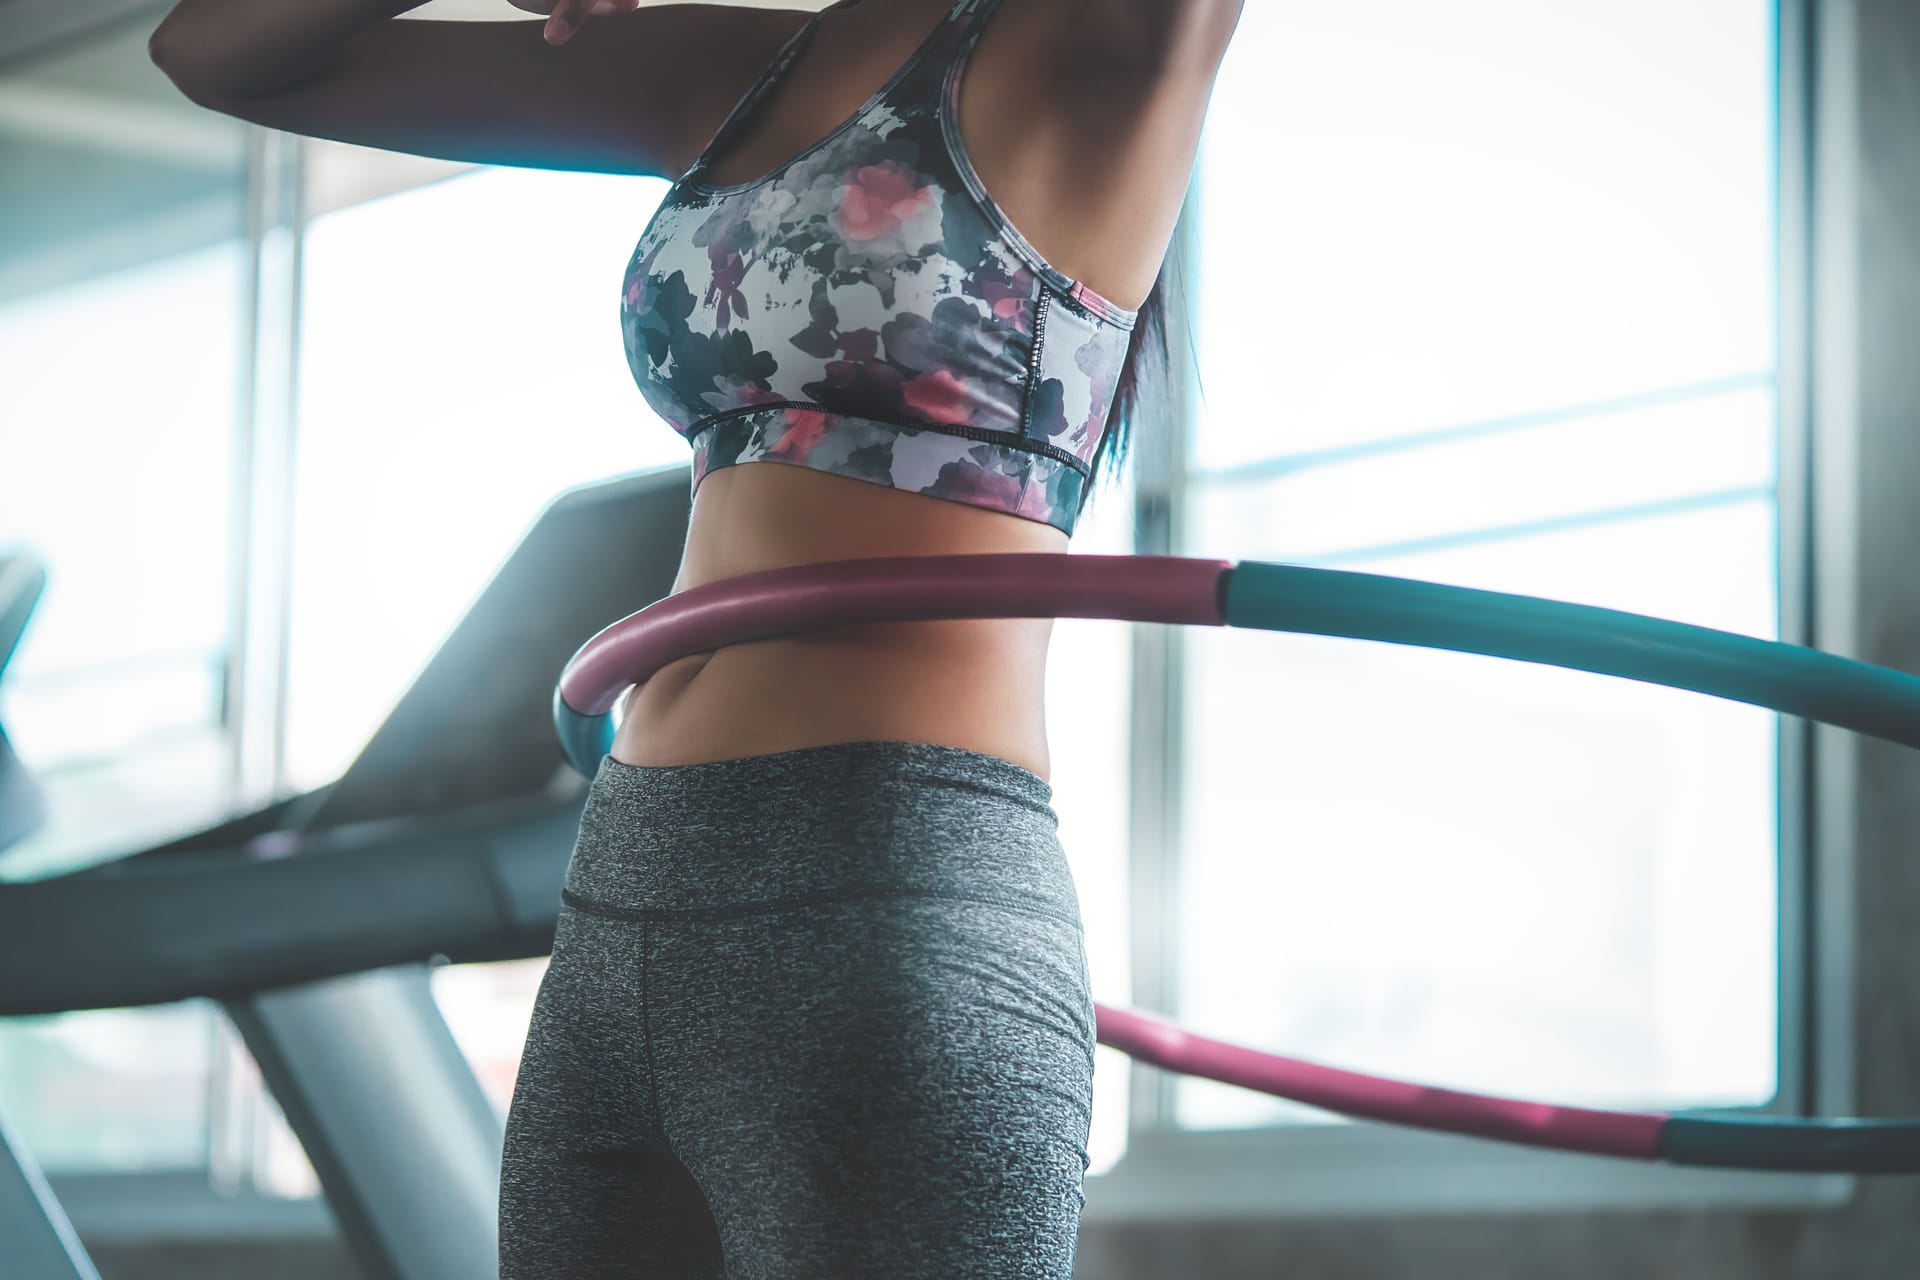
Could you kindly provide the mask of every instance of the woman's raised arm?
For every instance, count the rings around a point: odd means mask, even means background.
[[[293,133],[451,160],[525,167],[678,176],[752,81],[808,15],[709,3],[650,4],[634,9],[628,0],[561,0],[555,21],[574,16],[578,30],[554,45],[547,20],[449,21],[401,18],[425,0],[181,0],[150,39],[150,55],[186,96],[209,109]]]

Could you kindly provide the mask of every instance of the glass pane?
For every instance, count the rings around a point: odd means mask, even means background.
[[[1474,536],[1477,531],[1544,532],[1561,523],[1639,507],[1683,504],[1734,491],[1770,493],[1776,481],[1775,409],[1769,384],[1714,397],[1688,398],[1526,430],[1413,447],[1356,450],[1349,458],[1199,487],[1186,554],[1317,563],[1398,553],[1424,541]]]
[[[1247,6],[1212,100],[1200,173],[1202,419],[1193,454],[1201,468],[1375,440],[1771,370],[1772,364],[1773,6],[1764,0],[1562,0],[1359,0],[1338,4],[1265,0]]]
[[[199,1002],[139,1010],[111,1010],[9,1021],[0,1031],[0,1109],[35,1159],[51,1174],[204,1169],[207,1159],[209,1078],[212,1059],[212,1007]]]
[[[215,1043],[218,1110],[213,1126],[213,1175],[215,1183],[231,1191],[294,1199],[322,1194],[317,1174],[236,1028],[223,1018],[218,1023]]]
[[[48,591],[9,676],[9,727],[23,755],[38,768],[119,755],[152,736],[215,723],[226,640],[233,435],[243,315],[244,125],[188,103],[152,64],[145,47],[151,24],[135,24],[87,41],[84,47],[7,70],[8,124],[0,139],[0,342],[0,548],[24,545],[49,563]]]
[[[43,734],[61,729],[60,696],[83,695],[88,678],[158,664],[211,666],[224,650],[229,553],[227,538],[243,248],[235,241],[182,252],[157,244],[166,256],[0,303],[0,449],[10,461],[0,468],[0,544],[23,543],[49,563],[48,591],[10,675],[23,692],[48,684]],[[158,714],[135,700],[109,725],[87,724],[87,736],[43,742],[43,757],[90,755],[102,750],[101,730],[121,742],[134,732],[212,719],[216,694],[202,675],[199,702]],[[102,348],[101,334],[122,331],[130,314],[165,319],[142,327],[139,340]],[[130,216],[122,234],[138,235],[139,219]],[[99,376],[102,358],[113,360],[113,377]]]
[[[47,802],[47,819],[42,829],[0,853],[0,880],[28,880],[72,871],[110,861],[232,816],[226,790],[230,759],[227,738],[219,726],[210,726],[150,742],[127,754],[63,766],[38,778]],[[0,697],[0,723],[11,725],[10,699]]]
[[[345,767],[544,505],[566,488],[614,474],[688,461],[686,444],[650,411],[630,378],[618,323],[619,283],[634,242],[667,185],[658,179],[490,168],[328,213],[311,224],[305,247],[288,742],[290,780],[297,787],[319,786]]]
[[[157,13],[5,70],[0,156],[0,549],[25,544],[49,564],[49,588],[0,695],[0,716],[24,761],[43,777],[52,811],[45,829],[7,852],[0,877],[43,876],[175,834],[223,812],[226,765],[220,694],[227,639],[234,426],[243,320],[245,125],[187,102],[152,64],[146,46]],[[0,1106],[37,1160],[56,1173],[193,1169],[206,1167],[212,1010],[200,1003],[12,1021],[0,1027]]]
[[[1766,1102],[1775,1083],[1777,760],[1774,716],[1758,709],[1592,675],[1472,656],[1320,638],[1202,629],[1191,636],[1179,992],[1182,1017],[1204,1032],[1330,1063],[1438,1084],[1598,1105],[1672,1107]],[[1770,501],[1749,503],[1368,563],[1367,571],[1618,608],[1771,639],[1776,635],[1775,515]],[[1248,1092],[1188,1080],[1178,1083],[1178,1121],[1197,1128],[1272,1123],[1304,1112]]]
[[[537,993],[549,962],[544,958],[508,962],[438,967],[432,974],[433,994],[441,1012],[489,1098],[504,1118],[510,1101]]]

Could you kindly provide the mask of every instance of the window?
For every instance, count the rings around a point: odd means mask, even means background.
[[[0,879],[30,878],[76,868],[225,815],[230,767],[223,698],[231,615],[234,406],[242,348],[244,128],[186,103],[146,58],[146,28],[134,23],[62,54],[6,69],[0,152],[0,468],[0,547],[26,546],[48,564],[49,586],[0,697],[0,721],[49,794],[48,825],[0,857]],[[195,1004],[25,1019],[0,1025],[0,1107],[36,1158],[54,1173],[202,1169],[209,1165],[210,1093],[219,1047],[211,1009]]]
[[[325,213],[309,224],[305,242],[287,749],[293,785],[317,786],[342,770],[547,502],[573,485],[647,467],[685,464],[685,444],[650,413],[627,372],[617,315],[620,272],[665,182],[621,176],[487,168]]]
[[[1760,0],[1712,0],[1686,5],[1366,2],[1248,4],[1213,101],[1197,185],[1199,406],[1190,441],[1180,553],[1353,569],[1619,608],[1769,638],[1778,638],[1774,8]],[[1777,746],[1770,713],[1595,676],[1383,645],[1241,632],[1196,632],[1186,640],[1176,985],[1180,1017],[1201,1031],[1331,1063],[1444,1085],[1606,1106],[1766,1105],[1779,1082]],[[1250,1128],[1326,1118],[1252,1093],[1181,1079],[1165,1119],[1187,1130]]]
[[[1250,2],[1215,95],[1196,185],[1197,306],[1199,398],[1185,423],[1174,544],[1136,549],[1356,569],[1599,604],[1771,638],[1779,634],[1782,455],[1777,380],[1775,9],[1761,0],[1587,3]],[[1767,713],[1598,677],[1386,646],[1193,629],[1182,635],[1176,776],[1163,784],[1149,751],[1130,750],[1136,629],[1062,619],[1048,679],[1054,801],[1079,890],[1096,999],[1123,1005],[1152,985],[1185,1023],[1248,1044],[1441,1084],[1620,1106],[1767,1105],[1796,1069],[1782,1054],[1778,749]],[[149,65],[139,24],[97,48],[6,74],[41,105],[0,147],[0,221],[0,544],[28,540],[52,562],[53,586],[0,710],[56,804],[50,830],[0,859],[0,877],[44,874],[221,816],[235,753],[224,689],[236,616],[278,609],[236,580],[234,404],[244,346],[243,126],[183,102]],[[687,457],[629,381],[614,313],[619,272],[664,183],[627,177],[455,166],[316,143],[309,191],[329,192],[304,232],[292,492],[281,788],[316,787],[343,769],[543,504],[567,486]],[[314,1180],[231,1036],[199,1005],[34,1020],[0,1029],[0,1104],[42,1160],[59,1172],[224,1167],[251,1188],[303,1196]],[[1090,1170],[1097,1178],[1170,1133],[1194,1144],[1326,1119],[1244,1091],[1147,1074],[1100,1050]],[[543,961],[438,970],[435,996],[483,1083],[504,1110]],[[1162,902],[1178,961],[1143,974],[1130,935],[1129,788],[1165,786],[1179,821],[1180,853]],[[1073,543],[1076,553],[1133,553],[1132,487],[1098,498]]]
[[[429,182],[398,180],[399,189],[322,212],[305,233],[286,741],[288,784],[298,790],[320,785],[342,772],[546,504],[567,488],[624,472],[685,463],[685,445],[647,410],[627,371],[617,319],[619,272],[666,183],[651,178],[481,167]],[[435,997],[489,1094],[504,1113],[544,960],[436,969]],[[326,187],[345,190],[430,167],[384,153],[336,146],[322,152]],[[296,1143],[284,1142],[268,1155],[269,1175],[298,1188],[304,1166]]]

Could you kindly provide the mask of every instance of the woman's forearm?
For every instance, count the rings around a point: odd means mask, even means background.
[[[352,40],[369,29],[423,4],[427,0],[181,0],[149,39],[150,56],[182,89],[240,95],[270,91],[298,82],[329,65]]]

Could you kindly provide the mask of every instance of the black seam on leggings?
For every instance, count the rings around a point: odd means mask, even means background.
[[[919,897],[976,903],[1051,919],[1082,932],[1082,924],[1072,916],[1007,897],[928,888],[879,886],[858,889],[816,892],[762,902],[715,908],[627,908],[587,899],[564,887],[561,895],[563,904],[587,915],[627,922],[670,921],[714,921],[852,900],[893,897]]]

